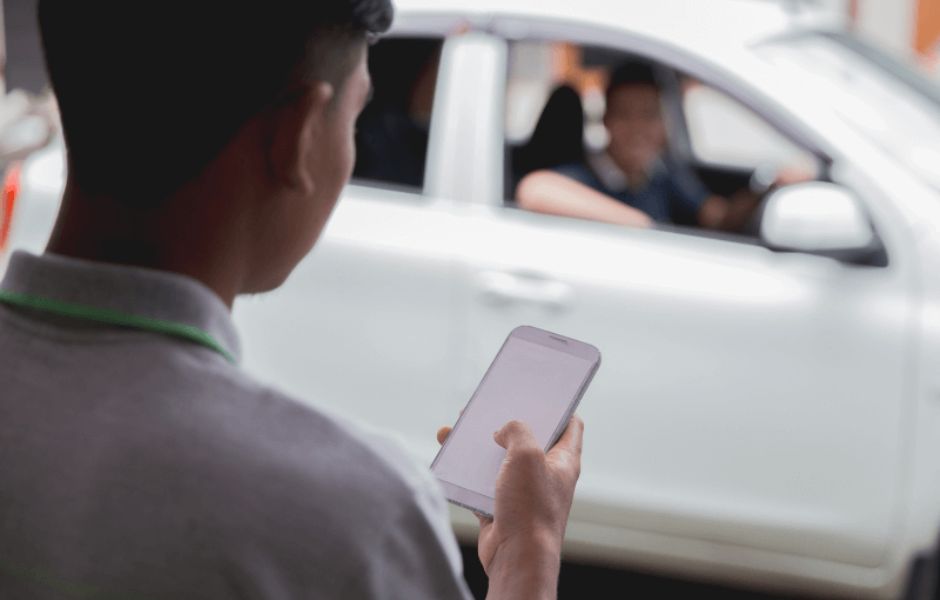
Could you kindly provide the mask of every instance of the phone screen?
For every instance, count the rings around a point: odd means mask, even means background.
[[[598,362],[511,335],[506,342],[477,389],[433,467],[433,471],[438,478],[459,487],[494,498],[497,475],[506,452],[493,440],[493,434],[511,420],[518,420],[527,424],[540,444],[547,449],[562,420],[577,399]]]

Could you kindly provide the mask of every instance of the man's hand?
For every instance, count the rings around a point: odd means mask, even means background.
[[[555,597],[562,542],[579,474],[584,424],[580,417],[574,416],[558,442],[545,454],[526,425],[514,420],[494,434],[495,442],[508,451],[497,477],[494,519],[480,517],[478,549],[480,560],[490,580],[490,598],[532,597],[551,598]],[[451,430],[448,426],[438,431],[438,441],[442,444]]]

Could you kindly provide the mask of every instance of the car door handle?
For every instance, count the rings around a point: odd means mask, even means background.
[[[503,305],[523,303],[539,305],[553,309],[559,309],[566,308],[570,303],[572,296],[572,289],[570,285],[535,274],[521,273],[512,273],[497,271],[487,271],[480,274],[479,280],[482,297],[489,303],[495,305]]]

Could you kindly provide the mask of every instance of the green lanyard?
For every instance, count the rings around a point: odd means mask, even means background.
[[[161,334],[186,340],[203,346],[220,354],[232,364],[236,363],[236,358],[208,333],[196,327],[180,323],[127,314],[85,305],[72,304],[41,297],[0,290],[0,302],[11,306],[39,311],[59,316],[130,328]]]

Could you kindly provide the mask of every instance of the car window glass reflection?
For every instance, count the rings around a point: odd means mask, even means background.
[[[357,156],[353,178],[381,185],[417,191],[423,187],[425,166],[432,109],[442,42],[436,39],[414,38],[394,38],[380,41],[370,48],[369,67],[373,88],[372,98],[358,119],[356,136]]]

